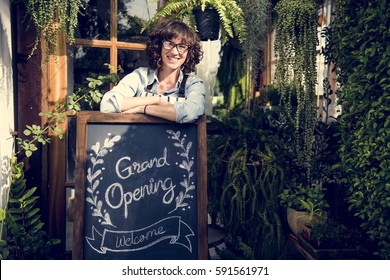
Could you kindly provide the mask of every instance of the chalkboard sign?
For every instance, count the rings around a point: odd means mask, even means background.
[[[207,259],[207,216],[206,161],[207,150],[206,143],[206,124],[204,116],[195,123],[181,124],[138,114],[105,114],[98,112],[80,112],[77,117],[76,172],[73,259]]]

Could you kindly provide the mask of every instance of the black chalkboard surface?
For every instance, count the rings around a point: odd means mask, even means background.
[[[103,114],[99,112],[80,112],[77,118],[76,186],[73,252],[73,259],[207,259],[207,213],[205,116],[193,124],[180,124],[137,114]]]

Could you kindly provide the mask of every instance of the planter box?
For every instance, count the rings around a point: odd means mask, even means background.
[[[303,234],[298,234],[297,237],[297,242],[305,251],[305,253],[307,253],[314,259],[330,260],[351,259],[358,259],[359,254],[359,250],[356,248],[329,248],[323,249],[317,248],[307,241],[302,235]]]

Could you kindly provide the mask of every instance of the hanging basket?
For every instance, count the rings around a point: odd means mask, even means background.
[[[202,41],[214,40],[218,40],[219,38],[220,21],[218,11],[212,8],[207,8],[203,11],[200,9],[196,9],[193,11],[195,18],[198,33]]]

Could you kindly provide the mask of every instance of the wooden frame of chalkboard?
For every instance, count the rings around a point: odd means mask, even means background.
[[[206,117],[202,116],[193,124],[181,124],[140,114],[109,114],[96,111],[80,111],[77,116],[74,222],[72,248],[72,259],[208,259],[207,222],[207,156]]]

